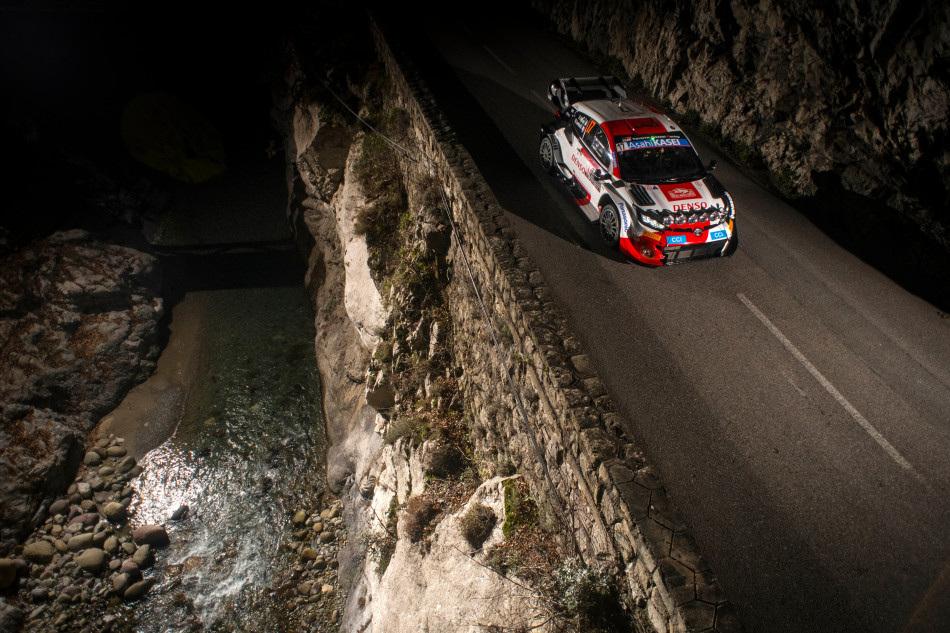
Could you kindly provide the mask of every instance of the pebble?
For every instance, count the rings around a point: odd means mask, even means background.
[[[103,544],[103,548],[106,553],[113,555],[119,550],[119,542],[118,538],[113,535],[108,537]]]

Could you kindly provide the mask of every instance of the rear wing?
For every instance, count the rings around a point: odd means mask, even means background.
[[[561,111],[566,110],[575,103],[587,100],[620,99],[626,98],[627,94],[625,88],[615,76],[601,76],[593,77],[560,78],[553,81],[549,88],[547,98]]]

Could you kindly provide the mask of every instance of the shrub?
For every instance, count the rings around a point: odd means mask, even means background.
[[[475,503],[465,515],[461,518],[461,530],[462,534],[471,546],[478,550],[490,535],[497,521],[497,517],[491,508],[481,503]]]
[[[506,539],[510,537],[521,527],[535,524],[537,517],[537,507],[528,494],[523,480],[517,479],[504,480],[505,521],[503,525],[503,533]]]
[[[413,446],[417,446],[427,439],[432,435],[432,430],[428,423],[423,417],[410,414],[401,416],[392,422],[385,432],[383,439],[388,444],[393,444],[401,438],[406,438],[410,440]]]
[[[440,508],[438,504],[424,495],[420,496],[418,495],[410,498],[408,503],[402,520],[405,533],[409,538],[411,542],[417,542],[421,540],[429,528],[432,521],[440,512]]]
[[[554,571],[552,582],[548,589],[555,610],[561,618],[575,624],[578,630],[594,632],[623,632],[632,630],[629,616],[623,606],[620,591],[605,569],[587,567],[578,557],[572,557],[563,561],[560,567]]]

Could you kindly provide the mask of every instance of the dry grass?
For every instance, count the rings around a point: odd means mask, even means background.
[[[414,544],[430,534],[434,526],[432,522],[440,512],[442,507],[438,499],[427,493],[427,494],[414,496],[409,499],[402,520],[404,532]]]
[[[466,514],[462,517],[460,526],[462,534],[473,548],[479,549],[487,538],[489,537],[497,522],[497,518],[493,510],[489,507],[480,503],[475,503]]]

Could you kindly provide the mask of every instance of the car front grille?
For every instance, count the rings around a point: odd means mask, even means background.
[[[725,241],[717,241],[713,242],[691,245],[667,245],[663,251],[665,256],[665,264],[675,264],[687,261],[715,257],[720,255],[725,245]]]

